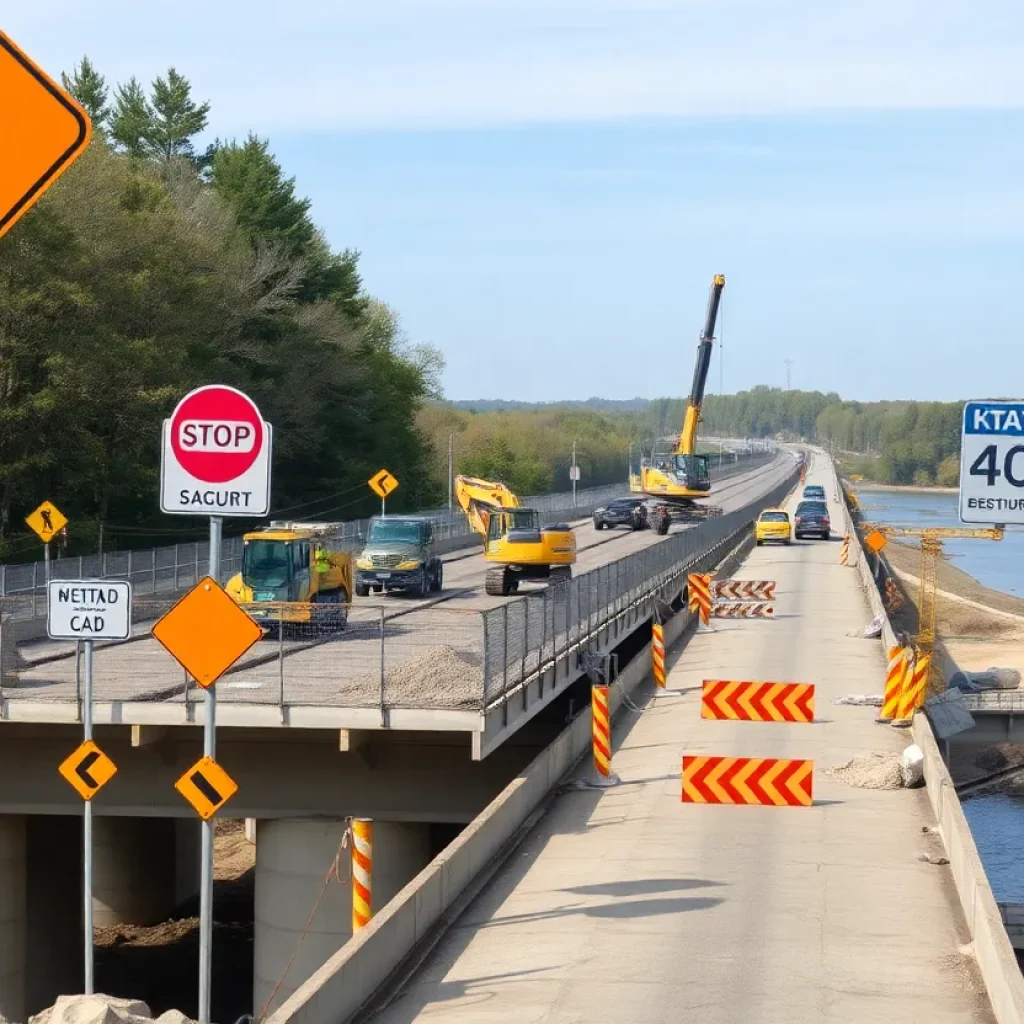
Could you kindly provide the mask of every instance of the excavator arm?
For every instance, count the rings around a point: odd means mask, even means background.
[[[697,429],[700,419],[707,378],[711,360],[714,335],[722,293],[725,283],[725,276],[720,274],[714,277],[710,292],[705,323],[698,346],[696,366],[679,442],[676,454],[691,455],[695,454]]]
[[[501,483],[465,476],[455,476],[454,481],[454,496],[466,515],[472,529],[482,537],[487,538],[490,514],[497,510],[520,507],[519,499],[507,486]]]

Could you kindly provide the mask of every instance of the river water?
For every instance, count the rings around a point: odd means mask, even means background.
[[[1003,541],[996,543],[984,540],[952,540],[944,542],[943,549],[954,565],[975,578],[984,586],[1017,596],[1024,596],[1024,527],[1009,527]],[[958,514],[958,495],[950,493],[882,491],[860,486],[857,490],[858,498],[864,506],[864,515],[869,521],[901,526],[919,527],[934,526],[962,526]]]
[[[1024,902],[1024,800],[1001,794],[964,799],[963,807],[997,902]],[[997,543],[981,540],[953,540],[944,542],[944,551],[956,566],[989,588],[1024,597],[1024,527],[1009,527],[1003,540]],[[958,513],[958,495],[950,493],[885,491],[862,487],[856,491],[868,521],[912,527],[961,525]]]

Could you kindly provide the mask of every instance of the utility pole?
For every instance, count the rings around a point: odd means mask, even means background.
[[[786,377],[787,391],[792,390],[791,381],[791,368],[793,364],[793,360],[789,359],[784,360],[786,367]]]
[[[572,466],[570,475],[572,486],[572,502],[574,509],[576,506],[577,474],[577,441],[574,439],[572,451]]]
[[[453,439],[454,435],[450,433],[448,447],[448,509],[451,513],[453,509]]]

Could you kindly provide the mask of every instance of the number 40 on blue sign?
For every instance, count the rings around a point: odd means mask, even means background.
[[[965,404],[962,429],[960,475],[960,519],[966,523],[998,524],[1024,523],[1024,402],[990,401],[970,401]]]

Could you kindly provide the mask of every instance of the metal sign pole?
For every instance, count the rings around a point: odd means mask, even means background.
[[[381,514],[382,518],[386,517],[386,498],[383,496],[381,500],[382,504],[382,510]]]
[[[211,1018],[212,949],[213,919],[214,820],[210,818],[202,823],[200,913],[199,985],[198,1015],[200,1024],[210,1024]],[[204,707],[205,711],[204,728],[204,756],[215,759],[216,693],[214,685],[205,688]],[[223,517],[211,516],[209,538],[209,575],[219,584]]]
[[[50,542],[44,542],[44,582],[48,584],[51,578],[50,557]]]
[[[93,879],[93,809],[91,800],[85,800],[84,804],[83,847],[84,952],[84,991],[86,995],[94,994]],[[84,640],[84,692],[83,707],[84,741],[91,741],[93,736],[93,640]]]

